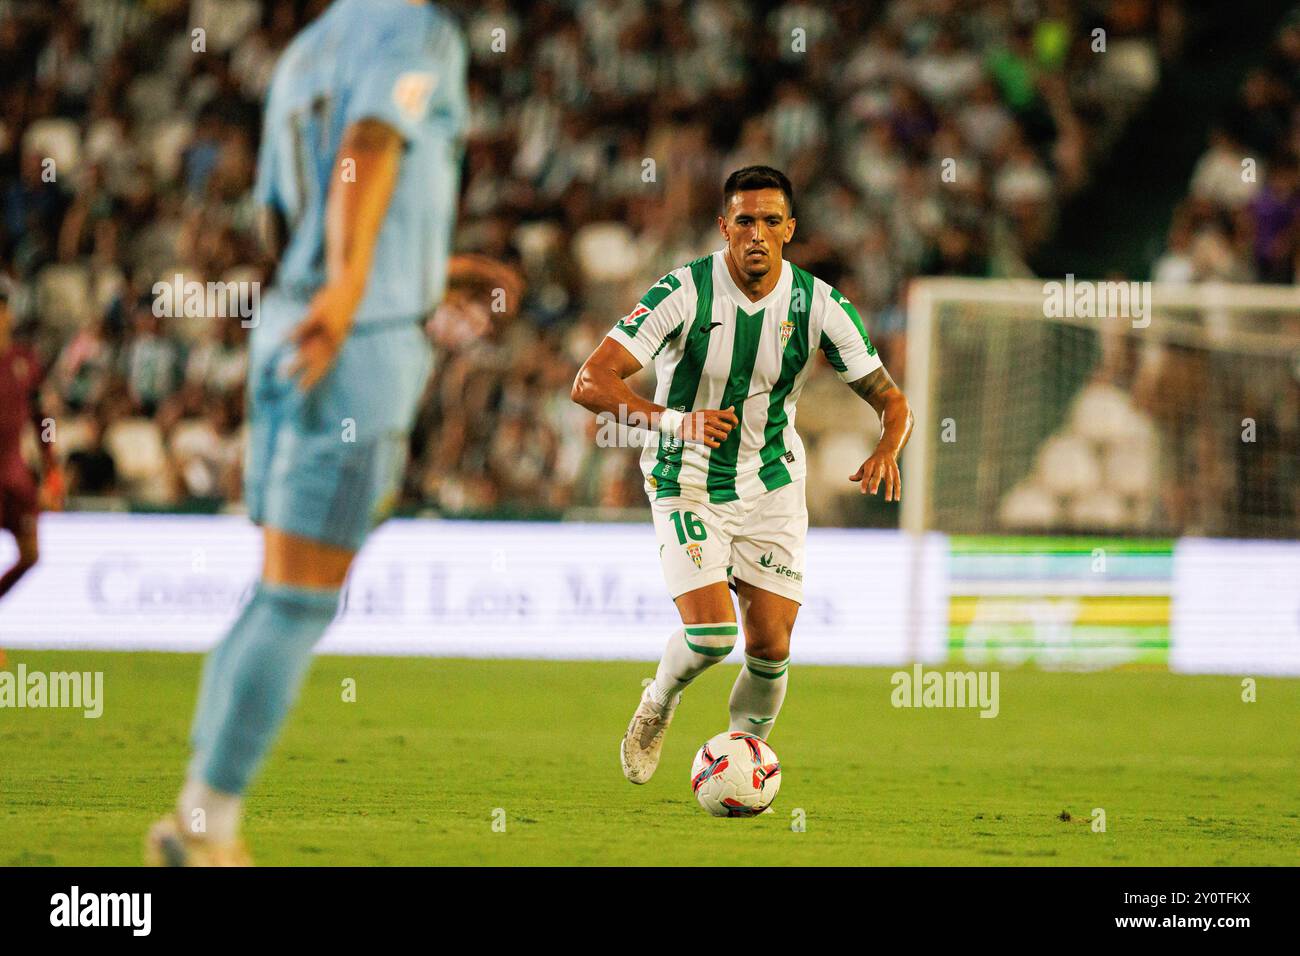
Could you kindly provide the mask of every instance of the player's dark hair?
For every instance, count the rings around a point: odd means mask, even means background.
[[[770,188],[780,189],[784,193],[787,204],[787,215],[792,218],[794,214],[793,192],[790,181],[784,173],[772,167],[761,165],[751,165],[733,171],[727,178],[723,188],[724,213],[731,196],[738,192]]]

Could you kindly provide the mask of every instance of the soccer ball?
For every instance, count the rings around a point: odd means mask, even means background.
[[[714,817],[751,817],[766,811],[776,798],[780,785],[780,765],[776,754],[764,740],[751,734],[730,731],[716,735],[705,743],[696,754],[691,770],[691,786],[701,806]]]

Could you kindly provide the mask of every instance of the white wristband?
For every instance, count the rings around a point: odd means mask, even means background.
[[[683,412],[672,409],[666,409],[659,417],[659,432],[663,435],[670,438],[680,438],[684,416]]]

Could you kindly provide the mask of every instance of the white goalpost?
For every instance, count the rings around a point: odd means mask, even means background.
[[[1072,276],[1062,280],[918,279],[909,287],[905,389],[915,413],[915,432],[904,457],[903,529],[916,534],[932,530],[958,534],[1083,533],[1300,538],[1300,288],[1218,284],[1181,286],[1077,281]]]

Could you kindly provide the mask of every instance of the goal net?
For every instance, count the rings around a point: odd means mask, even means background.
[[[1300,288],[1240,285],[1162,286],[1148,283],[1086,282],[1069,277],[1059,281],[921,279],[909,291],[905,388],[916,414],[917,428],[904,458],[903,526],[913,532],[933,530],[960,535],[1054,534],[1300,538]]]

